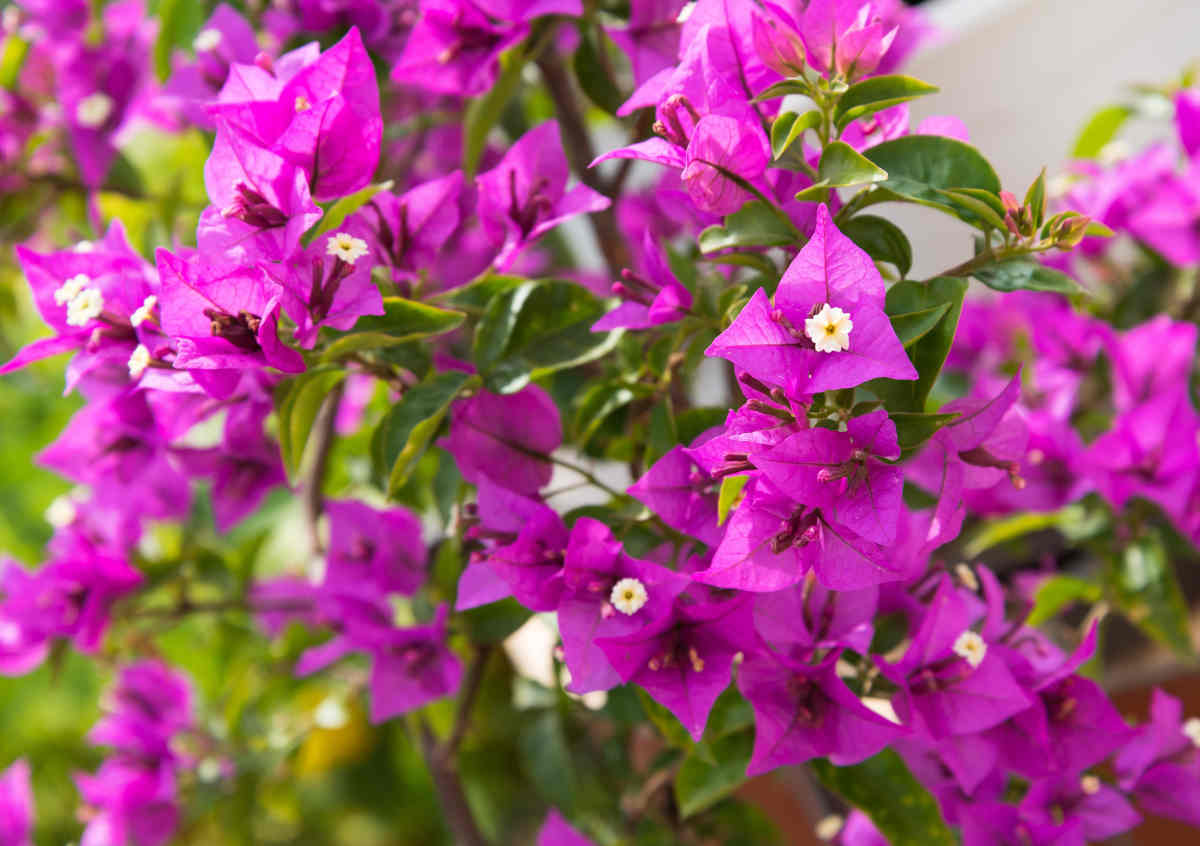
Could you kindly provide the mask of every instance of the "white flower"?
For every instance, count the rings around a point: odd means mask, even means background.
[[[72,249],[72,251],[78,253],[90,253],[94,251],[95,247],[94,243],[89,240],[80,240]]]
[[[818,352],[838,352],[847,350],[850,346],[849,333],[854,328],[850,315],[838,307],[833,307],[826,302],[815,315],[805,320],[805,331]]]
[[[112,114],[115,104],[112,98],[103,92],[95,92],[80,100],[76,106],[75,117],[78,124],[86,128],[98,128],[104,124]]]
[[[152,294],[146,297],[141,306],[131,314],[130,321],[133,326],[138,326],[143,322],[151,318],[153,310],[156,306],[157,302],[157,297]]]
[[[363,240],[352,236],[347,233],[337,233],[330,236],[327,242],[327,254],[335,257],[347,263],[352,265],[360,258],[366,255],[369,251],[367,243]]]
[[[73,326],[83,326],[100,315],[104,308],[104,298],[101,292],[95,288],[84,288],[71,299],[67,308],[67,324]]]
[[[220,45],[223,39],[222,33],[218,30],[214,28],[206,28],[199,33],[195,38],[192,45],[195,53],[208,52],[214,50]]]
[[[1188,719],[1183,723],[1182,730],[1184,734],[1188,737],[1195,746],[1200,747],[1200,718],[1194,717]]]
[[[151,355],[145,345],[139,344],[135,349],[131,355],[128,362],[128,368],[130,376],[135,379],[139,379],[151,362]]]
[[[80,293],[91,284],[91,279],[84,274],[80,273],[66,280],[54,293],[54,299],[56,303],[61,306],[69,303]]]
[[[968,630],[960,634],[953,645],[953,651],[967,662],[971,667],[976,668],[982,663],[987,651],[987,645],[980,635],[972,631]]]
[[[614,586],[610,595],[610,602],[618,610],[627,615],[632,615],[642,608],[648,600],[648,594],[642,582],[635,578],[627,577],[618,581]]]
[[[67,494],[54,499],[46,510],[44,516],[47,522],[56,529],[63,528],[74,522],[77,516],[77,508],[74,500]]]

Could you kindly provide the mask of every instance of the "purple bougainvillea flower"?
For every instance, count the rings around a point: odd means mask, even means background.
[[[628,24],[623,28],[606,27],[605,32],[629,59],[632,66],[635,84],[640,85],[661,71],[674,65],[679,48],[681,27],[677,21],[679,13],[685,4],[685,0],[631,0]]]
[[[693,302],[691,292],[680,283],[671,270],[663,250],[648,230],[644,235],[642,256],[646,275],[642,276],[627,268],[622,272],[621,281],[613,284],[612,293],[624,299],[623,303],[600,319],[592,328],[597,332],[620,328],[639,330],[682,319],[690,310]]]
[[[823,74],[837,73],[852,79],[869,74],[879,66],[899,33],[899,25],[905,14],[900,3],[886,2],[861,3],[856,0],[811,0],[802,10],[796,2],[790,3],[806,48],[808,64]]]
[[[1181,701],[1155,688],[1151,702],[1151,721],[1137,729],[1134,739],[1117,754],[1114,763],[1121,789],[1132,795],[1143,809],[1149,812],[1181,820],[1193,826],[1200,826],[1200,724],[1193,718],[1183,721]]]
[[[32,839],[34,804],[29,765],[25,759],[17,759],[0,776],[0,840],[12,846],[32,846]]]
[[[636,632],[619,637],[598,639],[598,644],[622,680],[640,685],[653,699],[674,713],[696,742],[700,740],[712,705],[729,683],[734,654],[755,648],[750,597],[744,596],[724,597],[711,593],[703,586],[695,585],[678,596],[671,612]]]
[[[720,483],[699,467],[683,446],[675,446],[664,455],[628,490],[629,494],[653,510],[667,525],[711,545],[719,542],[723,532],[717,521],[717,491]]]
[[[319,201],[333,199],[355,192],[368,184],[378,164],[382,135],[382,123],[376,74],[357,29],[352,29],[338,43],[319,55],[315,43],[282,56],[272,67],[273,74],[254,65],[234,65],[217,102],[209,107],[218,125],[218,134],[233,133],[243,136],[246,142],[268,149],[305,172],[312,196]]]
[[[119,756],[106,760],[95,774],[76,773],[74,779],[89,813],[86,826],[80,841],[80,846],[98,846],[134,842],[142,846],[163,846],[172,836],[178,827],[180,812],[173,768],[168,764],[148,767],[127,761]]]
[[[879,589],[874,587],[851,591],[830,591],[819,583],[813,574],[809,574],[803,583],[780,591],[759,594],[755,597],[754,620],[756,631],[771,650],[794,661],[808,661],[815,650],[843,647],[865,654],[874,634],[873,619],[877,609]]]
[[[1175,96],[1175,103],[1176,109],[1175,120],[1178,137],[1183,148],[1188,157],[1194,159],[1200,149],[1200,93],[1193,89],[1182,89]]]
[[[232,259],[244,263],[261,258],[278,261],[286,259],[298,248],[302,234],[320,219],[322,212],[311,199],[305,172],[279,155],[236,133],[223,132],[218,134],[205,168],[205,183],[212,205],[202,213],[197,235],[200,249],[206,253],[228,253]]]
[[[212,265],[195,253],[180,257],[160,247],[156,255],[162,283],[161,307],[163,331],[174,340],[178,353],[174,363],[177,368],[211,370],[239,370],[270,366],[286,372],[303,372],[305,363],[299,353],[283,345],[275,334],[283,290],[258,266]]]
[[[903,728],[867,708],[837,676],[835,668],[841,650],[835,650],[814,666],[759,652],[748,657],[738,669],[738,688],[753,707],[755,715],[755,745],[746,775],[756,775],[782,766],[798,764],[823,755],[839,766],[857,763],[877,753],[904,732]]]
[[[696,580],[719,587],[759,592],[779,590],[796,584],[811,570],[822,584],[833,590],[855,590],[907,577],[907,562],[896,559],[886,547],[860,536],[850,528],[832,521],[823,509],[801,503],[761,476],[752,480],[745,489],[745,496],[729,519],[724,537],[714,554],[710,568],[695,575]]]
[[[329,501],[325,507],[330,523],[330,536],[323,587],[331,588],[362,589],[365,585],[382,593],[396,592],[412,596],[424,582],[426,575],[426,550],[422,540],[420,520],[403,507],[377,510],[355,500]]]
[[[343,231],[363,239],[369,246],[375,263],[392,269],[394,280],[418,279],[427,272],[458,227],[461,219],[459,199],[465,187],[462,172],[457,170],[448,175],[420,184],[399,196],[389,192],[377,193],[365,206],[346,221]]]
[[[562,566],[568,539],[568,531],[557,513],[542,503],[519,495],[495,483],[488,476],[480,476],[475,483],[478,488],[477,523],[467,530],[465,538],[479,543],[481,547],[472,551],[469,562],[460,579],[456,606],[458,610],[468,609],[511,595],[533,611],[550,611],[557,608],[562,592]]]
[[[1177,393],[1187,384],[1196,350],[1197,329],[1194,324],[1176,321],[1165,315],[1160,315],[1140,325],[1109,336],[1107,345],[1113,368],[1113,400],[1118,411],[1125,411],[1165,393]]]
[[[557,609],[565,662],[571,675],[568,691],[579,693],[611,689],[622,680],[597,643],[597,638],[618,637],[636,632],[669,612],[675,599],[690,583],[690,578],[660,565],[628,557],[605,524],[589,518],[580,518],[572,528],[565,555],[562,573],[563,594]]]
[[[193,723],[191,686],[187,677],[157,660],[143,660],[123,668],[115,685],[105,694],[104,705],[105,713],[88,734],[88,741],[94,745],[108,746],[142,761],[174,761],[178,757],[171,747],[171,740],[177,733],[189,729]]]
[[[1073,772],[1068,775],[1034,782],[1019,806],[1023,819],[1042,826],[1078,824],[1082,836],[1088,842],[1105,841],[1133,828],[1141,821],[1141,817],[1118,790],[1094,776],[1078,776]]]
[[[493,265],[500,270],[508,268],[521,249],[565,220],[581,213],[600,211],[609,207],[610,200],[582,183],[567,191],[568,167],[556,121],[548,121],[526,132],[509,150],[496,167],[477,176],[479,196],[479,218],[488,237],[501,246]]]
[[[772,303],[760,288],[729,327],[711,343],[705,354],[725,358],[758,379],[771,384],[780,384],[793,397],[855,386],[874,378],[914,379],[918,376],[883,310],[884,288],[882,279],[870,257],[836,229],[827,209],[821,206],[814,235],[787,268]]]
[[[344,231],[321,235],[305,250],[297,253],[285,264],[264,264],[264,270],[283,290],[283,309],[296,323],[295,341],[303,347],[310,348],[316,343],[320,328],[327,327],[344,331],[352,329],[359,317],[365,315],[379,315],[384,313],[382,297],[371,276],[372,263],[367,242]]]
[[[854,809],[847,815],[845,823],[838,835],[837,843],[841,846],[889,846],[888,841],[878,830],[868,816],[858,809]]]
[[[551,808],[543,825],[538,835],[536,846],[596,846],[593,842],[586,838],[570,825],[566,821],[555,808]]]
[[[211,130],[216,127],[205,107],[216,98],[233,64],[238,63],[245,65],[252,63],[259,50],[254,30],[241,14],[225,3],[220,3],[192,41],[193,57],[177,49],[173,58],[173,73],[164,86],[161,95],[176,106],[190,122],[200,127]]]
[[[780,490],[785,490],[797,501],[822,510],[829,520],[847,528],[866,540],[886,545],[894,540],[902,504],[903,470],[889,462],[900,457],[900,449],[895,426],[882,408],[852,419],[844,433],[822,428],[815,428],[797,432],[778,444],[751,457],[750,461]]]
[[[450,411],[450,433],[438,444],[454,455],[460,471],[466,480],[477,484],[482,477],[522,495],[533,496],[550,481],[553,468],[548,456],[562,444],[562,428],[558,410],[550,396],[538,385],[530,385],[515,393],[501,395],[482,390],[473,396],[456,402]]]

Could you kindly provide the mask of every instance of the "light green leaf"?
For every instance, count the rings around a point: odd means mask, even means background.
[[[820,125],[821,115],[818,110],[810,110],[804,113],[792,112],[784,112],[778,116],[772,126],[771,133],[771,142],[773,157],[776,161],[782,159],[792,144],[803,135],[805,131],[815,128]]]
[[[1133,110],[1125,105],[1113,105],[1101,109],[1093,114],[1076,139],[1072,153],[1072,158],[1083,159],[1094,159],[1114,139],[1123,125],[1133,114]]]
[[[1038,626],[1052,619],[1068,604],[1078,601],[1093,603],[1099,601],[1102,595],[1101,586],[1072,576],[1056,575],[1048,578],[1040,585],[1037,591],[1034,605],[1026,621],[1027,625]]]
[[[1037,178],[1031,185],[1026,194],[1024,205],[1030,208],[1035,226],[1040,227],[1044,220],[1045,210],[1046,189],[1045,182],[1046,170],[1044,166]]]
[[[834,112],[834,123],[840,130],[855,120],[878,111],[936,92],[938,88],[915,78],[901,75],[873,77],[851,86],[843,94]]]
[[[500,59],[502,70],[497,80],[484,96],[469,100],[464,119],[462,168],[468,180],[474,176],[489,133],[498,121],[505,108],[519,88],[522,72],[528,57],[523,45],[505,52]]]
[[[369,185],[350,195],[341,198],[331,203],[322,204],[324,211],[323,217],[304,237],[304,244],[310,244],[322,235],[340,228],[348,217],[365,205],[378,193],[390,190],[393,184],[391,180],[380,183]]]
[[[453,400],[460,391],[477,378],[460,371],[444,371],[435,374],[425,381],[407,390],[398,402],[385,415],[375,430],[371,445],[372,455],[378,473],[385,481],[389,495],[398,490],[405,482],[429,444]]]
[[[773,84],[756,96],[752,102],[757,103],[791,95],[809,96],[813,91],[807,82],[801,78],[787,79]]]
[[[834,141],[824,149],[818,168],[818,174],[822,182],[833,187],[840,187],[887,181],[889,174],[844,142]]]
[[[839,768],[822,759],[813,760],[810,765],[824,784],[867,815],[892,846],[957,846],[958,839],[944,821],[934,798],[913,776],[897,753],[889,749],[859,764]]]
[[[446,333],[458,327],[465,319],[466,315],[462,312],[441,309],[419,302],[396,297],[387,297],[383,299],[384,315],[369,315],[359,318],[352,332],[338,335],[324,350],[321,360],[332,361],[361,350],[383,348]]]
[[[0,51],[0,87],[10,91],[16,85],[20,72],[31,46],[29,42],[13,32],[4,39],[3,47]]]
[[[290,477],[295,481],[310,433],[319,411],[329,393],[346,378],[345,370],[316,370],[302,374],[281,384],[276,393],[276,409],[279,419],[279,433],[281,454]]]
[[[743,476],[727,476],[723,478],[720,486],[718,504],[718,525],[723,525],[730,513],[741,500],[743,490],[750,477],[742,475]]]

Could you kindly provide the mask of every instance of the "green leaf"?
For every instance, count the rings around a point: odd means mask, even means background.
[[[1112,561],[1106,573],[1109,592],[1121,612],[1153,638],[1187,659],[1195,657],[1195,649],[1189,629],[1188,607],[1168,558],[1162,537],[1152,529],[1126,546],[1119,558]]]
[[[482,311],[497,294],[510,290],[528,281],[523,277],[508,275],[496,274],[489,272],[465,284],[429,297],[431,301],[454,308]]]
[[[1045,210],[1045,182],[1046,170],[1044,166],[1037,178],[1031,185],[1026,194],[1024,205],[1030,208],[1035,226],[1040,227],[1044,220]]]
[[[948,205],[960,207],[970,214],[963,216],[971,223],[971,216],[977,218],[985,225],[979,228],[1002,230],[1006,229],[1003,207],[998,198],[985,192],[977,191],[939,189],[938,193],[949,201]]]
[[[887,172],[889,178],[878,186],[906,200],[942,209],[947,209],[947,201],[938,189],[976,189],[997,195],[1001,189],[1000,181],[990,163],[973,147],[958,140],[940,136],[910,135],[877,145],[863,152],[866,157]]]
[[[821,124],[821,113],[815,109],[803,113],[793,112],[784,112],[777,117],[771,128],[771,143],[774,160],[781,160],[792,144],[808,130],[814,129]]]
[[[2,50],[0,50],[0,87],[11,91],[17,83],[20,72],[31,46],[30,42],[20,37],[15,32],[5,38]]]
[[[426,449],[453,400],[465,386],[476,378],[462,371],[444,371],[435,374],[425,381],[407,390],[396,405],[387,412],[376,429],[371,443],[372,455],[377,471],[386,481],[386,488],[390,496],[403,485]]]
[[[519,730],[518,738],[522,767],[543,800],[570,814],[574,805],[576,789],[576,778],[561,717],[557,709],[550,708],[530,719],[524,720]]]
[[[276,409],[279,419],[279,434],[281,454],[290,477],[295,481],[309,436],[318,413],[328,394],[346,378],[345,370],[315,370],[303,374],[281,384],[276,393]]]
[[[491,603],[461,612],[461,617],[467,635],[471,642],[480,645],[490,645],[500,643],[524,624],[533,614],[513,598],[509,597]]]
[[[153,61],[155,74],[160,82],[166,80],[171,71],[171,60],[173,49],[177,47],[190,48],[190,42],[203,24],[206,4],[193,2],[189,0],[159,0],[155,12],[158,19],[158,35],[153,48]]]
[[[686,729],[670,711],[654,700],[641,687],[636,687],[638,698],[647,717],[670,746],[682,749],[690,750],[694,745],[689,734]]]
[[[1103,593],[1099,585],[1074,577],[1062,575],[1048,577],[1039,587],[1036,594],[1034,605],[1026,621],[1027,625],[1034,626],[1041,625],[1054,617],[1068,604],[1078,601],[1093,603],[1099,601]]]
[[[304,237],[304,244],[310,244],[323,234],[340,228],[347,218],[366,204],[377,194],[391,189],[393,184],[391,180],[381,183],[371,184],[350,195],[341,198],[331,203],[323,205],[324,213],[321,219]]]
[[[722,479],[719,491],[718,508],[718,525],[723,525],[730,513],[741,500],[743,490],[750,477],[746,476],[727,476]]]
[[[576,442],[581,446],[586,445],[596,433],[610,415],[631,403],[640,396],[647,396],[652,390],[649,386],[639,385],[631,385],[618,381],[610,381],[594,385],[587,389],[580,399],[574,421],[574,429],[577,434]]]
[[[1082,290],[1076,281],[1064,273],[1041,263],[1035,259],[1019,257],[1008,259],[976,270],[971,275],[992,289],[1004,292],[1020,290],[1052,291],[1067,294],[1078,294]]]
[[[839,225],[841,232],[859,246],[876,262],[886,262],[895,266],[903,279],[910,272],[912,264],[912,248],[908,239],[904,232],[892,222],[880,217],[869,215],[858,215]]]
[[[1072,157],[1079,159],[1094,159],[1113,140],[1123,125],[1133,114],[1133,110],[1125,105],[1113,105],[1101,109],[1093,115],[1077,137],[1072,152]]]
[[[960,415],[956,413],[934,413],[890,412],[889,416],[897,429],[899,443],[902,451],[911,451],[923,444],[941,428],[950,423]]]
[[[952,277],[938,277],[925,282],[906,280],[892,286],[886,295],[886,311],[890,314],[907,314],[933,308],[943,303],[949,303],[949,307],[938,323],[906,350],[919,375],[916,381],[874,380],[869,385],[884,402],[889,412],[924,412],[929,393],[940,372],[954,338],[967,286],[966,280]]]
[[[498,393],[510,393],[521,389],[533,378],[590,361],[609,352],[620,341],[621,332],[592,332],[591,327],[604,311],[604,305],[585,289],[574,283],[558,281],[532,281],[499,293],[489,303],[476,329],[473,347],[473,358],[487,388]]]
[[[950,302],[943,302],[926,309],[890,316],[890,320],[895,331],[902,344],[906,348],[910,347],[932,330],[950,308]]]
[[[361,350],[387,347],[446,333],[458,327],[465,319],[466,315],[462,312],[441,309],[419,302],[397,297],[385,297],[383,301],[384,315],[369,315],[359,318],[352,332],[338,335],[324,350],[321,360],[332,361]]]
[[[676,417],[676,428],[681,443],[690,444],[700,435],[709,429],[724,423],[728,413],[728,408],[717,406],[703,406],[685,410]]]
[[[746,779],[745,771],[751,757],[753,746],[753,731],[746,730],[724,736],[708,745],[715,762],[708,762],[695,748],[686,755],[675,778],[674,789],[676,802],[681,817],[685,819],[710,807],[733,793]]]
[[[615,115],[624,98],[610,76],[602,59],[604,44],[598,29],[581,27],[580,42],[573,58],[573,68],[581,88],[596,105],[609,114]]]
[[[713,225],[701,232],[698,240],[702,253],[712,253],[720,250],[743,247],[783,246],[796,243],[797,233],[793,227],[769,206],[759,200],[752,200],[744,205],[741,209],[727,217],[723,225]]]
[[[938,88],[915,78],[901,75],[873,77],[851,86],[842,94],[834,113],[834,121],[839,130],[855,120],[878,111],[936,92]]]
[[[787,79],[773,84],[754,98],[752,102],[757,103],[791,95],[809,96],[813,91],[807,82],[801,78]]]
[[[1051,529],[1058,530],[1071,542],[1076,542],[1089,534],[1095,521],[1081,505],[1075,504],[1055,511],[1020,513],[1005,517],[994,518],[981,525],[964,546],[964,553],[969,558],[975,558],[991,548],[1017,539],[1032,533]]]
[[[462,170],[468,179],[474,176],[488,136],[520,85],[522,72],[528,57],[523,45],[502,54],[500,59],[502,70],[499,77],[485,95],[469,100],[464,118]]]
[[[839,187],[882,182],[888,179],[888,173],[844,142],[834,141],[824,149],[818,168],[818,174],[822,183],[832,187]]]
[[[824,759],[816,759],[810,763],[817,775],[824,784],[867,815],[892,846],[957,846],[958,839],[944,821],[933,797],[913,776],[897,753],[889,749],[859,764],[838,768]]]

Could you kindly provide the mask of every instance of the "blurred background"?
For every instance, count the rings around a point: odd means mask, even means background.
[[[942,31],[940,42],[915,57],[905,72],[940,85],[941,93],[913,105],[914,121],[931,114],[955,114],[969,126],[972,142],[992,160],[1005,185],[1027,186],[1045,165],[1052,175],[1067,158],[1080,127],[1097,108],[1121,98],[1131,83],[1168,80],[1200,56],[1200,3],[1189,0],[936,0],[920,4]],[[308,843],[415,844],[442,842],[440,823],[421,814],[433,801],[422,760],[394,725],[370,730],[361,713],[351,712],[309,734],[298,752],[301,783],[275,791],[270,784],[252,794],[270,803],[269,815],[278,822],[268,842]],[[63,844],[78,830],[72,823],[79,798],[70,784],[70,772],[98,764],[99,751],[84,744],[83,735],[97,717],[97,697],[106,680],[102,667],[64,652],[30,676],[0,680],[0,763],[24,755],[34,762],[41,842]],[[33,456],[56,436],[79,403],[75,397],[62,397],[62,359],[52,359],[0,380],[0,553],[36,565],[51,531],[45,513],[68,484],[33,465]],[[1185,700],[1187,711],[1200,715],[1200,677],[1131,629],[1121,629],[1106,645],[1114,666],[1107,678],[1126,714],[1145,717],[1149,685],[1158,684]],[[753,780],[742,792],[784,831],[787,843],[818,843],[811,831],[829,807],[800,771]],[[912,235],[917,279],[957,263],[970,251],[969,235],[945,216],[907,207],[887,210]],[[0,261],[0,361],[41,332],[9,254]],[[232,672],[182,661],[196,676],[203,696],[227,702],[232,685],[266,685],[250,668],[280,660],[282,655],[245,654],[223,665]],[[239,632],[202,623],[180,629],[169,659],[233,647]],[[1160,846],[1197,843],[1195,832],[1151,820],[1119,843]],[[489,789],[504,793],[504,772],[526,751],[483,746],[475,752],[497,775]],[[184,832],[181,843],[266,842],[261,827],[243,838],[205,828]],[[0,244],[12,244],[23,224],[18,208],[0,209]],[[1200,615],[1196,611],[1200,572],[1181,575],[1192,603],[1192,642],[1200,642]],[[291,704],[299,713],[311,713],[330,693],[314,683]],[[386,820],[356,812],[357,805],[389,808]],[[311,821],[337,808],[337,825]],[[1132,126],[1132,140],[1150,134],[1150,124]],[[241,730],[269,734],[275,727],[250,723]]]

